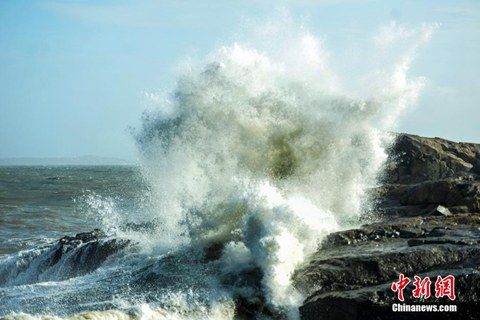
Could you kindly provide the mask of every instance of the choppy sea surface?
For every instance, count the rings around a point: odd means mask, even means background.
[[[87,197],[94,195],[99,197],[116,199],[116,206],[124,206],[124,209],[133,210],[146,187],[137,168],[133,166],[59,166],[50,167],[45,166],[6,166],[0,168],[0,255],[9,254],[53,240],[57,240],[64,235],[73,234],[98,228],[98,222],[88,215],[89,208],[86,202]]]
[[[0,319],[231,319],[235,310],[230,295],[232,285],[219,286],[220,262],[204,262],[200,247],[195,245],[168,249],[161,245],[164,237],[162,224],[152,223],[152,207],[146,199],[152,198],[138,167],[128,166],[87,166],[29,167],[0,167]],[[58,241],[65,235],[71,236],[94,229],[101,229],[101,239],[83,243],[63,246]]]
[[[141,197],[147,191],[137,168],[132,166],[67,166],[45,167],[10,166],[0,168],[0,316],[10,316],[17,318],[33,315],[65,316],[88,310],[103,310],[118,307],[114,301],[120,286],[125,293],[130,281],[126,278],[119,281],[114,279],[121,270],[112,258],[112,263],[106,262],[97,272],[80,277],[70,276],[68,261],[66,257],[54,266],[42,266],[42,262],[49,260],[50,248],[54,247],[61,237],[106,227],[101,222],[102,214],[107,215],[120,212],[134,213],[140,209]],[[91,262],[76,261],[76,264],[86,264]],[[109,207],[114,202],[115,208]]]

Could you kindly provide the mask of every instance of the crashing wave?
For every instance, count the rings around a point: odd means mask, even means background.
[[[60,281],[41,289],[59,296],[54,302],[60,305],[75,298],[79,306],[63,310],[64,315],[80,311],[117,309],[76,314],[69,319],[91,318],[114,319],[147,318],[184,319],[254,317],[257,311],[265,317],[296,318],[303,298],[289,280],[296,268],[303,263],[327,234],[357,223],[360,215],[369,206],[364,200],[367,188],[373,185],[386,158],[385,150],[391,140],[388,131],[393,129],[397,118],[405,108],[414,102],[425,81],[421,78],[407,78],[407,72],[418,47],[430,37],[433,27],[427,25],[412,31],[391,24],[374,40],[375,61],[384,61],[385,65],[373,64],[365,78],[367,86],[347,87],[329,66],[327,56],[317,38],[304,32],[280,41],[284,50],[256,50],[254,46],[237,44],[221,48],[200,68],[192,67],[179,78],[176,89],[157,110],[144,113],[142,126],[135,134],[143,158],[142,171],[149,188],[149,204],[145,210],[132,212],[126,217],[116,212],[113,204],[96,197],[91,201],[100,212],[99,222],[112,237],[90,240],[67,238],[52,246],[7,257],[0,270],[0,290],[17,285],[18,294],[10,298],[13,304],[30,291],[29,285],[51,281]],[[94,281],[96,272],[108,262],[112,268],[104,272],[102,281]],[[155,306],[143,316],[132,307],[145,304]],[[166,298],[179,292],[194,297],[187,300]],[[17,313],[12,318],[35,319],[42,317]],[[122,228],[126,224],[139,221],[146,227]],[[87,275],[91,276],[86,284],[80,280]],[[35,304],[33,310],[45,310]],[[387,49],[394,46],[394,54]]]
[[[385,148],[392,141],[388,133],[403,109],[414,102],[423,84],[423,79],[408,79],[406,73],[418,45],[428,39],[433,27],[425,26],[415,32],[399,33],[401,40],[409,42],[399,54],[399,61],[391,65],[391,73],[372,70],[381,86],[360,97],[327,84],[331,74],[319,43],[309,34],[302,35],[289,50],[296,53],[296,64],[271,59],[267,53],[237,44],[220,49],[205,67],[198,69],[192,68],[178,80],[177,87],[157,112],[145,113],[142,129],[136,135],[144,160],[144,174],[152,188],[153,215],[159,220],[158,229],[163,236],[158,242],[171,249],[191,245],[202,247],[222,244],[223,254],[221,258],[228,270],[254,265],[262,271],[262,286],[269,305],[278,310],[295,310],[302,298],[292,287],[290,277],[297,266],[304,261],[326,234],[355,222],[366,205],[363,201],[367,187],[373,185],[386,156]],[[377,37],[379,47],[389,45]],[[297,72],[301,60],[302,67],[309,72]]]

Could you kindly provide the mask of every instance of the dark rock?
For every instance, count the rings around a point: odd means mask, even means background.
[[[466,213],[470,212],[469,207],[464,205],[461,205],[457,206],[451,206],[448,208],[451,213],[453,214],[462,213]]]
[[[321,249],[311,257],[310,262],[297,270],[294,277],[297,288],[306,294],[310,294],[314,290],[330,290],[334,288],[353,289],[365,284],[373,285],[396,276],[399,270],[404,272],[415,270],[421,272],[435,268],[441,269],[471,258],[480,255],[480,246],[477,241],[480,237],[480,217],[476,215],[465,215],[464,217],[450,216],[446,220],[442,217],[405,218],[390,224],[379,223],[373,224],[360,229],[343,231],[329,235],[324,242]],[[431,244],[441,244],[445,246],[427,246]],[[417,248],[410,247],[424,245]],[[467,249],[464,245],[470,245]]]
[[[219,242],[215,242],[207,246],[204,250],[204,258],[205,262],[207,262],[217,260],[221,257],[224,248],[224,244]]]
[[[330,234],[305,264],[297,269],[292,277],[295,287],[308,297],[300,308],[301,319],[478,319],[477,308],[480,301],[480,144],[457,143],[437,138],[426,138],[410,135],[401,135],[392,147],[383,186],[370,191],[375,204],[374,209],[368,217],[376,221],[360,228]],[[400,272],[413,279],[413,275],[429,276],[434,283],[437,276],[451,274],[456,277],[456,300],[452,302],[446,298],[435,298],[433,284],[432,289],[433,296],[426,300],[415,299],[411,295],[412,284],[406,295],[406,304],[422,304],[426,305],[453,304],[457,306],[457,312],[392,312],[392,305],[399,302],[390,287],[392,282],[397,281]]]
[[[263,319],[287,319],[285,316],[277,312],[270,310],[268,306],[263,297],[246,298],[241,296],[234,299],[235,307],[235,319],[238,320]]]
[[[471,172],[475,174],[480,175],[480,153],[479,151],[476,155],[476,159],[474,164],[471,170]]]
[[[375,209],[389,216],[409,216],[429,214],[433,209],[439,205],[446,207],[453,213],[459,212],[463,213],[480,211],[480,176],[476,171],[476,167],[479,160],[480,150],[480,144],[466,143],[458,143],[438,138],[427,138],[405,134],[400,134],[391,149],[383,185],[371,192],[373,198],[377,205]]]
[[[343,292],[330,292],[309,297],[300,309],[301,319],[324,319],[328,320],[339,319],[351,320],[372,319],[478,319],[477,306],[480,290],[480,275],[478,270],[469,268],[464,270],[446,270],[440,274],[432,273],[418,274],[422,277],[429,276],[434,280],[438,274],[442,276],[449,274],[456,275],[456,283],[457,299],[453,302],[445,298],[437,298],[433,296],[426,300],[412,299],[410,293],[411,287],[405,291],[405,304],[428,305],[456,305],[458,312],[392,312],[392,305],[399,302],[390,290],[390,282],[374,286]]]
[[[111,255],[128,245],[130,241],[118,239],[105,239],[105,235],[100,229],[96,229],[91,232],[79,233],[73,237],[67,236],[60,239],[58,243],[50,252],[51,258],[44,261],[50,268],[68,255],[68,260],[70,267],[67,277],[76,276],[90,272],[96,269]]]
[[[473,168],[477,161],[477,156],[480,152],[480,144],[470,143],[458,143],[439,138],[429,138],[406,134],[400,134],[392,147],[390,160],[388,164],[387,171],[386,182],[406,184],[417,183],[430,180],[438,180],[456,176],[463,173],[467,173]]]
[[[411,186],[405,190],[405,193],[399,200],[402,205],[421,205],[430,204],[434,205],[439,204],[450,207],[455,206],[466,206],[472,211],[480,210],[480,182],[476,181],[466,181],[455,179],[448,180],[429,181]]]
[[[93,231],[89,232],[79,233],[74,236],[66,236],[60,239],[58,243],[60,245],[77,245],[83,243],[97,240],[106,236],[105,235],[100,229],[94,229]]]
[[[296,288],[309,297],[301,309],[302,319],[316,319],[321,315],[323,319],[361,319],[365,318],[382,319],[389,318],[395,295],[389,288],[390,283],[398,280],[399,272],[410,276],[423,274],[433,278],[446,273],[459,275],[465,281],[461,285],[467,290],[469,285],[477,285],[470,282],[476,279],[480,262],[480,216],[472,214],[458,215],[402,218],[390,223],[375,223],[359,229],[343,231],[329,235],[323,243],[321,249],[311,257],[308,263],[296,270],[293,278]],[[466,315],[473,314],[473,304],[458,300]],[[467,268],[474,268],[476,272],[470,271],[466,272]],[[427,301],[439,304],[439,301]],[[412,301],[418,305],[421,301]],[[467,277],[471,273],[474,277]]]
[[[385,185],[376,189],[371,191],[372,196],[376,204],[375,210],[389,216],[404,216],[427,215],[439,205],[447,208],[452,213],[480,212],[480,181],[466,179],[463,177],[432,181],[426,181],[421,183],[405,185]]]
[[[26,284],[54,280],[62,280],[86,274],[95,270],[99,267],[112,255],[118,252],[130,244],[130,241],[121,239],[107,238],[102,231],[96,229],[90,232],[80,233],[74,236],[66,236],[62,238],[54,245],[48,248],[44,248],[42,253],[21,264],[13,264],[5,267],[0,270],[0,284],[4,284],[12,281],[17,284]],[[25,275],[20,277],[21,273]]]

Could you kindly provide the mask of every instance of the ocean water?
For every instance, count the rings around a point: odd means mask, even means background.
[[[138,203],[146,188],[138,168],[127,166],[49,166],[6,166],[0,168],[0,255],[10,254],[52,240],[56,240],[65,235],[94,230],[99,224],[86,212],[90,209],[86,202],[86,197],[97,195],[104,198],[116,199],[116,205],[121,206],[126,210],[134,210],[135,203]]]
[[[424,78],[408,76],[411,64],[421,45],[428,40],[435,26],[425,25],[411,29],[392,24],[381,29],[368,45],[360,66],[366,73],[360,76],[337,73],[322,42],[303,28],[288,28],[283,22],[280,27],[270,24],[262,30],[260,42],[237,43],[221,47],[200,63],[185,65],[173,89],[167,93],[155,92],[146,95],[154,106],[143,114],[142,123],[134,132],[140,157],[139,167],[5,168],[0,169],[0,315],[10,319],[66,318],[78,319],[231,319],[240,315],[250,318],[298,319],[298,309],[305,297],[297,291],[291,277],[297,267],[307,260],[327,234],[362,223],[361,214],[370,208],[365,196],[368,189],[377,183],[398,118],[406,108],[414,104],[425,82]],[[105,235],[99,241],[80,243],[65,249],[57,244],[58,238],[94,229],[98,229]]]
[[[117,227],[125,226],[129,223],[140,225],[142,217],[151,216],[145,198],[150,192],[137,166],[82,166],[30,167],[20,166],[15,167],[0,167],[0,302],[0,317],[8,319],[49,319],[56,318],[83,319],[206,319],[225,319],[234,317],[232,303],[217,285],[218,266],[201,263],[200,251],[188,248],[178,249],[173,255],[171,251],[148,246],[143,234],[147,232],[147,237],[162,238],[157,229],[128,232],[129,228],[112,229],[112,219]],[[81,272],[72,277],[72,267],[82,265],[94,264],[78,250],[66,255],[55,265],[46,264],[51,258],[51,249],[56,247],[59,237],[90,231],[99,227],[108,233],[106,239],[119,238],[136,241],[132,245],[111,256],[92,272]]]

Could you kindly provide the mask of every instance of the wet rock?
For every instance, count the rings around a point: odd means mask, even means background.
[[[235,320],[265,319],[273,319],[286,320],[287,318],[283,315],[270,309],[269,309],[264,297],[260,297],[248,298],[239,296],[241,297],[234,299],[235,307]]]
[[[311,256],[309,260],[296,270],[292,278],[295,287],[308,297],[300,308],[301,319],[478,319],[477,307],[480,302],[480,174],[478,167],[480,144],[457,143],[438,138],[426,138],[410,135],[401,135],[392,148],[386,176],[382,186],[371,191],[371,196],[376,204],[369,217],[376,221],[360,228],[333,233],[326,237],[318,251]],[[415,275],[429,276],[434,282],[438,275],[454,274],[457,298],[454,302],[444,298],[431,297],[427,300],[418,300],[411,296],[412,285],[406,295],[406,304],[424,304],[428,305],[455,304],[459,310],[453,313],[425,312],[392,312],[392,305],[399,302],[389,285],[397,280],[400,272],[411,278]]]
[[[6,284],[10,283],[19,284],[27,284],[46,281],[55,281],[67,279],[86,274],[95,270],[101,266],[108,258],[121,250],[130,244],[130,241],[121,239],[108,238],[101,230],[96,229],[90,232],[80,233],[74,236],[66,236],[62,238],[53,246],[43,248],[41,254],[32,256],[27,259],[23,258],[18,262],[0,268],[0,284]]]
[[[224,247],[224,243],[218,242],[214,242],[206,247],[204,250],[204,261],[207,262],[217,260],[222,256],[223,251]]]
[[[333,287],[337,288],[352,289],[364,284],[375,284],[380,281],[389,279],[397,275],[399,270],[406,272],[410,270],[424,271],[433,268],[445,268],[480,254],[480,247],[477,242],[480,237],[478,216],[467,215],[468,219],[460,225],[459,220],[452,216],[446,221],[441,217],[413,218],[403,219],[399,222],[388,224],[377,223],[360,229],[343,231],[330,235],[323,244],[321,249],[311,257],[310,262],[297,270],[294,277],[297,288],[306,294],[310,294],[314,290],[329,290]],[[429,244],[443,244],[446,246],[427,246]],[[336,241],[347,237],[348,241]],[[459,247],[465,245],[472,245],[469,247]],[[416,248],[412,248],[414,243]]]
[[[386,180],[387,183],[408,184],[417,183],[432,180],[438,180],[456,176],[462,173],[467,173],[473,168],[477,161],[477,156],[480,152],[480,144],[472,143],[458,143],[439,138],[429,138],[406,134],[400,134],[396,142],[392,147],[390,160],[388,164]]]
[[[471,174],[472,173],[479,175],[480,175],[480,152],[476,154],[476,159],[474,164],[471,170]]]
[[[391,304],[395,302],[395,296],[388,285],[397,280],[400,273],[412,277],[416,275],[428,275],[433,279],[442,274],[456,274],[460,277],[459,286],[467,290],[469,285],[479,285],[471,279],[476,279],[480,262],[480,216],[473,214],[459,215],[402,218],[388,223],[379,222],[358,229],[339,232],[331,235],[323,242],[322,246],[311,258],[308,263],[297,269],[293,277],[296,288],[308,297],[301,309],[302,319],[316,319],[321,315],[323,319],[388,319],[391,312]],[[473,313],[473,305],[459,300],[466,315]],[[446,302],[430,300],[427,302],[445,304]]]
[[[70,266],[68,276],[76,276],[90,272],[96,269],[111,255],[128,245],[129,241],[118,239],[105,239],[105,235],[100,229],[96,229],[91,232],[80,233],[72,237],[68,236],[61,238],[56,246],[52,248],[50,258],[44,262],[50,267],[60,262],[62,259],[67,258],[68,264]]]
[[[448,180],[430,181],[415,185],[405,190],[406,192],[399,200],[402,205],[410,205],[441,204],[448,207],[459,206],[466,206],[472,211],[480,210],[480,181],[466,181],[458,179],[454,179],[452,180]]]
[[[442,180],[430,181],[409,185],[385,185],[372,191],[372,196],[375,200],[376,204],[375,210],[389,216],[406,216],[425,215],[429,213],[440,205],[448,209],[453,213],[480,212],[480,180],[467,179],[463,178],[453,178]]]
[[[372,198],[376,204],[375,211],[390,216],[410,216],[430,214],[439,205],[447,208],[453,214],[457,213],[480,212],[480,175],[477,171],[477,165],[480,160],[480,144],[466,143],[458,143],[438,138],[427,138],[401,133],[391,149],[383,185],[371,191]]]
[[[65,236],[61,238],[58,242],[59,245],[72,246],[76,246],[83,243],[99,240],[101,238],[105,237],[105,234],[99,229],[94,229],[93,231],[89,232],[79,233],[74,236]]]
[[[444,276],[448,274],[452,274],[456,276],[456,283],[457,299],[453,302],[446,297],[440,298],[431,297],[427,300],[420,301],[411,297],[410,292],[405,291],[405,304],[421,304],[434,306],[455,304],[457,308],[457,312],[392,312],[392,305],[399,302],[390,290],[391,283],[385,283],[378,285],[345,292],[331,292],[323,294],[313,295],[307,299],[305,303],[300,309],[301,319],[324,319],[328,320],[339,319],[351,320],[370,319],[478,319],[477,306],[479,297],[480,287],[480,275],[478,270],[470,268],[462,271],[456,270],[446,270],[440,275]],[[434,280],[437,274],[419,274],[422,278],[426,276],[431,276]]]

